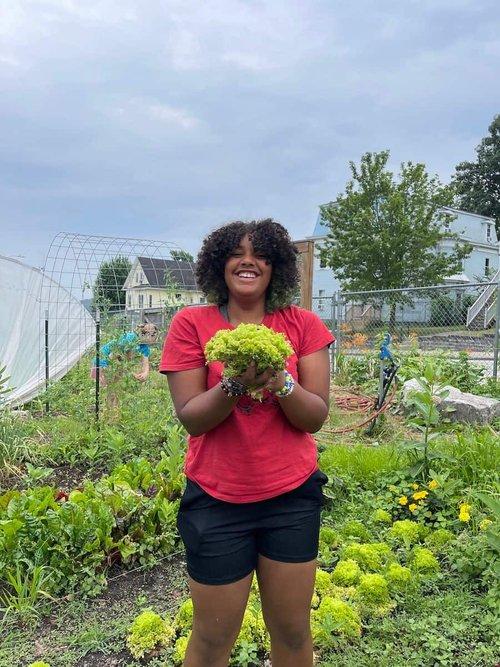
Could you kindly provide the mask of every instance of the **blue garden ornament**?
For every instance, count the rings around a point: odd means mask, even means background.
[[[385,360],[393,361],[393,357],[389,347],[392,341],[392,336],[388,333],[386,333],[384,338],[381,344],[380,353],[380,358],[382,361]]]

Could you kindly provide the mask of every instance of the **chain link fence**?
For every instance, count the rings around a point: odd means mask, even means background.
[[[423,351],[445,351],[452,357],[458,357],[459,353],[465,351],[471,361],[484,367],[487,375],[498,378],[498,368],[500,311],[500,282],[496,276],[493,282],[462,285],[451,285],[379,291],[349,292],[338,292],[330,296],[313,297],[312,308],[332,331],[336,338],[333,362],[338,354],[359,356],[376,347],[382,334],[389,332],[401,351],[416,344]]]

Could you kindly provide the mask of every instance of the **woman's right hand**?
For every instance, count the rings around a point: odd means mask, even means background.
[[[257,390],[263,388],[276,373],[272,367],[257,375],[256,368],[256,364],[253,360],[244,373],[234,378],[234,379],[242,384],[247,388],[252,388],[252,390]]]

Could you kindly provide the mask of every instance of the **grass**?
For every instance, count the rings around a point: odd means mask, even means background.
[[[153,374],[147,384],[137,386],[123,397],[120,419],[94,427],[92,383],[88,377],[88,368],[83,364],[50,389],[52,415],[44,416],[42,402],[31,404],[32,417],[24,420],[8,415],[5,428],[9,438],[10,466],[3,469],[2,487],[7,488],[53,484],[58,488],[74,489],[86,478],[97,478],[117,464],[142,455],[156,462],[165,446],[165,435],[175,420],[164,378]],[[125,648],[125,636],[130,623],[139,612],[150,606],[161,614],[173,613],[188,592],[184,564],[178,557],[138,571],[113,570],[108,589],[95,599],[70,598],[54,603],[36,597],[28,581],[19,580],[20,602],[25,605],[26,614],[8,614],[0,628],[0,667],[24,667],[37,658],[55,667],[139,667]],[[486,607],[481,580],[470,581],[451,569],[414,596],[399,600],[396,611],[387,617],[365,621],[361,638],[350,643],[341,642],[322,655],[317,665],[324,667],[357,667],[367,665],[378,667],[421,667],[425,666],[464,667],[493,666],[500,655],[492,611]],[[351,427],[363,420],[364,414],[343,412],[333,403],[327,426],[317,435],[321,467],[331,479],[332,496],[324,509],[323,520],[336,528],[349,518],[367,522],[375,506],[378,484],[408,467],[407,456],[399,444],[417,436],[408,428],[403,417],[391,409],[380,419],[372,436],[359,429],[343,434],[331,434],[331,430]],[[451,458],[438,464],[464,497],[470,498],[479,489],[492,488],[498,478],[500,451],[498,434],[492,427],[456,427],[433,444]],[[170,666],[168,653],[157,656],[148,663],[149,667]],[[343,483],[346,492],[334,487]]]

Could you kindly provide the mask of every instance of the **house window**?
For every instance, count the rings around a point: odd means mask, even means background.
[[[318,306],[318,310],[322,311],[324,309],[322,297],[324,296],[325,290],[323,289],[319,289],[318,294],[320,298],[319,297]]]
[[[492,225],[488,223],[486,226],[486,239],[488,243],[491,243],[492,241]]]
[[[327,266],[326,260],[321,254],[320,256],[320,268],[326,268]]]
[[[149,307],[150,308],[152,308],[152,295],[149,295],[148,299]]]
[[[130,308],[131,306],[131,295],[129,294],[127,294],[127,307]]]
[[[139,297],[139,309],[145,308],[144,307],[144,295],[140,294]]]
[[[205,297],[200,297],[200,299],[199,303],[201,304],[205,304],[206,302],[206,301]]]
[[[182,294],[180,293],[176,293],[175,296],[176,299],[179,300],[182,298]]]
[[[489,275],[490,269],[490,258],[485,258],[485,262],[484,273],[486,277]]]

